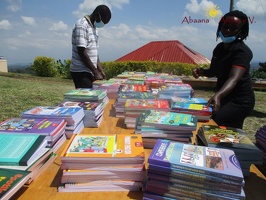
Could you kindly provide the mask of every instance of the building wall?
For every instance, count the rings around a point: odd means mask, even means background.
[[[0,72],[8,72],[7,64],[7,60],[2,60],[1,58],[0,63]]]

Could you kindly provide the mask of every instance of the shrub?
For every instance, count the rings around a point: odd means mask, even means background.
[[[32,71],[33,70],[37,76],[46,77],[55,77],[59,75],[58,70],[55,66],[54,68],[54,58],[50,58],[42,56],[37,56],[39,57],[36,57],[31,67]]]

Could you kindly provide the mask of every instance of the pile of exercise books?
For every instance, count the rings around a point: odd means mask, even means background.
[[[126,126],[126,128],[135,128],[136,124],[136,120],[140,115],[142,113],[148,110],[155,110],[168,111],[170,110],[170,106],[168,101],[166,100],[160,100],[150,99],[144,100],[132,99],[128,99],[125,103],[125,117],[124,122]]]
[[[171,97],[170,102],[170,103],[171,108],[175,109],[174,108],[186,103],[190,103],[203,105],[207,105],[207,100],[203,98],[199,97],[186,98],[180,97]]]
[[[61,167],[62,171],[61,185],[58,189],[59,192],[84,192],[107,191],[141,191],[143,185],[143,181],[145,177],[145,167],[144,163],[145,159],[142,137],[134,134],[80,134],[78,135],[73,135],[60,157],[62,162]]]
[[[191,85],[183,83],[179,83],[175,84],[169,84],[162,86],[158,89],[157,98],[160,99],[166,99],[170,100],[173,97],[178,97],[189,98],[193,97],[194,93],[194,91]]]
[[[65,120],[67,124],[66,126],[71,126],[76,127],[84,117],[84,112],[82,108],[80,107],[69,107],[51,106],[38,106],[22,112],[20,117],[23,118],[52,118],[63,119]]]
[[[144,85],[121,85],[118,92],[118,96],[114,104],[113,103],[113,107],[115,111],[116,117],[124,118],[125,116],[125,103],[127,99],[145,100],[148,99],[155,99],[155,97],[152,93],[152,90],[150,86]]]
[[[14,133],[9,133],[5,134],[0,132],[0,169],[5,169],[20,170],[22,174],[25,172],[25,174],[30,173],[28,178],[25,183],[29,184],[43,172],[55,158],[56,156],[54,153],[52,148],[47,148],[47,141],[45,135],[32,134]]]
[[[236,199],[245,199],[245,194],[243,188],[245,182],[243,174],[237,158],[233,150],[185,144],[168,140],[159,139],[152,151],[148,159],[147,182],[145,183],[143,199],[189,199],[219,199],[223,200]]]
[[[73,101],[64,101],[60,103],[59,106],[66,107],[82,107],[84,111],[84,117],[82,122],[83,126],[82,129],[85,127],[99,127],[100,123],[101,124],[103,117],[104,110],[103,105],[103,104],[99,102],[91,102]]]
[[[86,88],[81,88],[77,89],[71,90],[64,94],[64,101],[72,101],[91,102],[98,102],[102,103],[103,108],[106,106],[109,101],[109,99],[107,95],[107,90],[96,89]]]
[[[108,80],[97,80],[93,82],[93,89],[98,90],[105,90],[107,91],[107,95],[109,99],[116,99],[117,97],[118,90],[120,85],[124,83],[127,79],[119,79],[112,78]]]
[[[205,122],[209,121],[211,117],[212,113],[212,107],[206,105],[190,103],[183,103],[183,104],[176,105],[178,104],[173,104],[171,107],[171,111],[174,112],[190,114],[198,117],[198,121]]]
[[[250,168],[251,164],[263,164],[263,156],[261,150],[250,140],[242,129],[235,128],[215,125],[203,125],[198,129],[197,138],[197,144],[206,146],[211,147],[215,147],[219,148],[230,149],[234,151],[237,157],[244,175],[245,176],[249,176]]]
[[[0,134],[31,134],[44,135],[46,140],[47,140],[47,147],[52,148],[55,153],[58,148],[59,148],[66,139],[65,135],[65,131],[66,123],[64,119],[48,118],[11,118],[4,121],[0,122]]]
[[[265,125],[261,127],[256,131],[255,136],[255,144],[261,151],[263,155],[263,162],[262,164],[258,164],[256,165],[261,171],[265,176],[266,174],[266,125]]]
[[[192,131],[196,130],[198,121],[197,117],[189,114],[170,112],[171,111],[149,110],[144,113],[141,113],[139,117],[137,118],[135,132],[137,134],[141,134],[143,138],[144,148],[153,148],[158,138],[162,138],[169,139],[185,143],[190,143],[193,135]]]

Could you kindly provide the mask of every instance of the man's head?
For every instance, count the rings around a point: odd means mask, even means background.
[[[109,8],[105,5],[100,5],[96,7],[91,16],[92,16],[93,20],[94,26],[99,28],[104,26],[105,24],[109,23],[109,22],[111,18],[111,12]]]
[[[242,41],[243,40],[248,36],[249,30],[249,23],[247,15],[240,11],[236,10],[234,10],[224,15],[221,19],[218,26],[216,36],[217,34],[217,39],[219,36],[220,38],[221,32],[223,36],[226,37],[236,36],[237,39]]]

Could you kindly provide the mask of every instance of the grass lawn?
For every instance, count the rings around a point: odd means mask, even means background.
[[[0,116],[0,121],[13,117],[19,117],[22,111],[32,108],[36,106],[54,106],[60,103],[63,99],[63,95],[70,90],[75,88],[72,80],[63,79],[55,78],[46,78],[33,76],[25,74],[15,73],[6,73],[0,72],[0,103],[1,107]],[[249,136],[252,141],[254,141],[254,135],[256,132],[256,130],[266,124],[266,91],[255,91],[256,97],[256,103],[255,108],[253,112],[250,116],[246,118],[243,129]],[[208,99],[213,95],[213,91],[203,90],[195,90],[195,97],[202,97]]]

